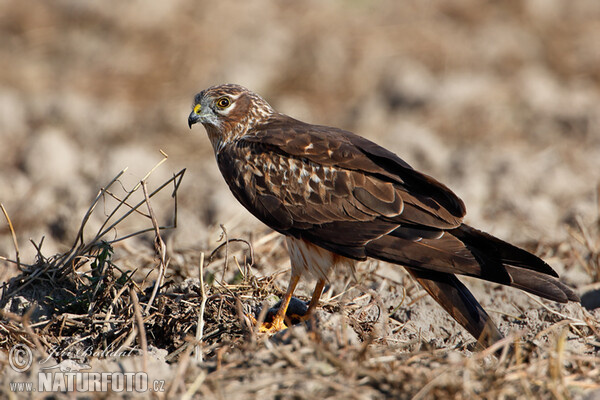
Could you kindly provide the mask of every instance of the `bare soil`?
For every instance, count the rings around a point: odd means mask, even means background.
[[[594,0],[501,2],[459,1],[245,2],[131,1],[27,3],[11,0],[0,3],[0,201],[4,211],[0,228],[0,390],[3,396],[45,397],[48,393],[13,393],[9,383],[35,380],[42,368],[69,360],[95,371],[147,372],[150,380],[165,380],[164,391],[124,395],[129,397],[264,398],[600,398],[600,50],[600,3]],[[209,85],[236,82],[262,94],[277,110],[306,121],[348,129],[384,145],[418,169],[446,183],[467,203],[467,222],[542,256],[582,298],[582,304],[559,305],[514,290],[469,279],[464,280],[496,321],[507,340],[484,352],[473,352],[473,340],[399,267],[375,261],[361,264],[355,276],[338,270],[326,289],[315,319],[265,339],[245,316],[273,306],[285,291],[290,269],[282,238],[261,225],[234,200],[218,173],[208,141],[201,127],[188,132],[186,121],[193,95]],[[18,373],[9,364],[9,350],[20,343],[33,349],[34,362],[28,372]],[[295,296],[307,301],[315,282],[302,281]],[[96,399],[119,395],[110,392],[85,395]]]

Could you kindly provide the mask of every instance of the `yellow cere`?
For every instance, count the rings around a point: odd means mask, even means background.
[[[201,109],[201,105],[199,104],[198,104],[194,106],[193,111],[196,115],[197,114],[199,113]]]

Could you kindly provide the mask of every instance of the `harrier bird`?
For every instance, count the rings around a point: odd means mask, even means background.
[[[480,345],[487,346],[503,337],[487,313],[456,275],[465,275],[518,288],[557,302],[579,301],[578,295],[558,280],[555,270],[533,254],[462,223],[466,211],[463,202],[447,187],[429,176],[417,171],[392,152],[356,134],[336,128],[305,123],[275,111],[262,97],[238,85],[226,84],[205,89],[196,95],[188,124],[203,123],[212,144],[219,169],[236,199],[256,217],[271,228],[285,235],[291,263],[291,277],[288,289],[279,309],[267,330],[272,332],[284,329],[286,312],[294,290],[302,274],[307,273],[316,278],[317,283],[308,308],[308,315],[316,307],[331,269],[338,264],[353,268],[355,263],[369,257],[403,266],[446,311],[475,337]]]

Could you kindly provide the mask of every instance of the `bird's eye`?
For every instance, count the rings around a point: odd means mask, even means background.
[[[218,99],[216,103],[217,106],[221,108],[225,108],[229,106],[231,103],[230,99],[226,97],[221,97],[223,98]]]

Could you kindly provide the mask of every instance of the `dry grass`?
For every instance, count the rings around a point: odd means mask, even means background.
[[[480,353],[471,353],[468,342],[439,347],[421,337],[393,336],[411,322],[403,320],[397,329],[383,332],[376,325],[405,305],[405,297],[388,315],[369,290],[349,301],[340,295],[325,301],[316,319],[307,325],[298,325],[269,339],[259,336],[246,314],[266,309],[264,299],[281,296],[284,291],[275,283],[278,273],[256,278],[251,271],[256,251],[247,240],[229,238],[223,226],[222,242],[205,260],[204,253],[197,251],[197,266],[187,265],[187,271],[198,271],[199,278],[182,279],[168,271],[170,260],[163,234],[168,227],[159,227],[151,205],[151,198],[171,186],[176,222],[177,192],[185,171],[181,171],[150,193],[145,180],[121,197],[113,193],[120,174],[101,190],[84,218],[72,248],[63,254],[47,258],[40,253],[34,265],[19,264],[23,273],[3,286],[0,328],[2,335],[1,348],[6,351],[16,344],[25,343],[43,357],[51,355],[58,361],[73,358],[81,362],[141,357],[138,370],[152,372],[149,362],[158,349],[166,349],[162,368],[168,368],[167,397],[199,395],[203,398],[290,398],[522,398],[581,398],[590,391],[600,389],[600,366],[597,356],[600,345],[600,325],[597,315],[582,310],[577,316],[539,302],[540,319],[546,321],[546,327],[523,341],[523,330],[516,330],[503,341]],[[546,246],[546,253],[561,257],[565,263],[581,263],[590,276],[598,278],[598,225],[586,226],[581,222],[571,233],[573,238],[565,248]],[[134,264],[161,271],[155,281],[148,281],[148,271],[136,280],[136,269],[122,268],[114,255],[114,247],[126,239],[130,241],[149,232],[154,236],[155,257],[150,265],[141,257],[133,259]],[[117,201],[101,227],[86,241],[86,223],[102,199],[109,195]],[[136,216],[145,219],[148,227],[106,241],[106,235]],[[275,235],[257,242],[258,252],[270,254],[272,262],[280,262],[280,253],[273,250]],[[219,261],[222,274],[205,271],[211,261]],[[374,304],[378,310],[376,318],[363,318]],[[141,189],[144,197],[136,202],[130,200]],[[13,313],[16,298],[26,302]],[[412,304],[423,295],[411,293]],[[371,296],[371,301],[360,303],[364,296]],[[370,285],[363,280],[360,286],[367,289]]]

